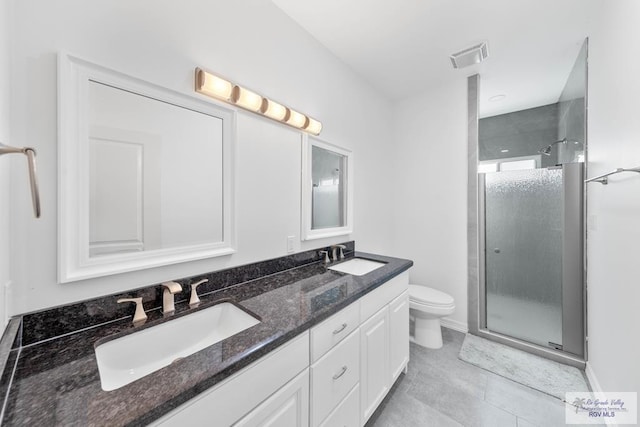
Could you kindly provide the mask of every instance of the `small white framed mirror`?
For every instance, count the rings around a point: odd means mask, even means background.
[[[309,240],[349,234],[353,231],[353,156],[352,152],[307,135],[303,135],[302,164],[302,227],[301,234],[304,240]]]
[[[58,67],[59,125],[59,238],[59,282],[67,282],[235,253],[233,180],[235,124],[236,111],[146,82],[65,54],[60,54]]]

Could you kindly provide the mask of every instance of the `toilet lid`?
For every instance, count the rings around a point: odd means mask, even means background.
[[[410,299],[416,302],[425,304],[446,306],[451,305],[454,303],[453,297],[441,291],[421,285],[413,285],[409,284],[409,293]]]

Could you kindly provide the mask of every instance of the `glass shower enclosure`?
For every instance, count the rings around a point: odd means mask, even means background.
[[[484,173],[479,174],[480,233],[481,275],[484,279],[481,285],[481,317],[487,331],[579,356],[584,356],[583,270],[583,165],[579,163],[568,163],[557,167]]]

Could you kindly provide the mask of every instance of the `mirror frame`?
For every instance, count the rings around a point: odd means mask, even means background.
[[[301,232],[302,240],[311,240],[346,235],[353,232],[353,179],[354,175],[353,170],[353,153],[349,150],[342,148],[305,134],[302,135],[302,157],[301,204],[302,209],[301,222]],[[312,220],[312,196],[311,192],[304,189],[312,188],[312,146],[316,146],[326,150],[331,151],[346,157],[347,166],[346,181],[346,189],[347,193],[346,200],[346,206],[345,225],[341,227],[324,228],[315,230],[311,228]]]
[[[58,59],[58,280],[63,283],[214,257],[235,253],[236,230],[235,225],[234,173],[235,165],[236,111],[213,102],[201,100],[112,70],[60,52]],[[86,110],[87,91],[90,80],[102,83],[163,102],[186,108],[222,119],[223,187],[222,241],[139,252],[114,254],[90,257],[89,250],[89,172],[88,117]]]

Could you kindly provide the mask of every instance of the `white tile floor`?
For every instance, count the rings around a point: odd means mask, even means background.
[[[527,427],[535,426],[546,427],[565,426],[565,412],[564,405],[560,400],[459,360],[458,355],[464,338],[463,334],[443,327],[443,348],[436,350],[425,349],[412,343],[408,373],[400,377],[385,400],[367,423],[367,427],[444,427],[448,426]]]

